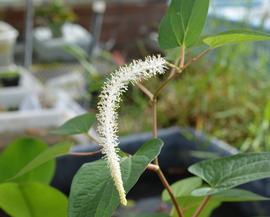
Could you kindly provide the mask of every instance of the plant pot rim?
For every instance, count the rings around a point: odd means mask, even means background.
[[[10,40],[15,40],[18,36],[19,34],[17,30],[13,27],[7,23],[2,21],[0,21],[0,44],[2,40],[3,41]]]

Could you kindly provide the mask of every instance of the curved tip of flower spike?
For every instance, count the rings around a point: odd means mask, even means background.
[[[101,98],[98,104],[98,108],[99,112],[97,116],[98,122],[98,131],[100,135],[100,144],[103,148],[103,152],[106,157],[114,183],[119,194],[119,198],[122,205],[126,206],[127,204],[125,189],[124,190],[120,164],[120,160],[115,150],[118,145],[118,137],[116,132],[118,131],[117,118],[118,116],[117,109],[121,100],[121,96],[127,89],[129,82],[136,83],[142,80],[147,80],[153,76],[165,73],[165,69],[167,68],[165,58],[164,60],[159,54],[158,56],[146,57],[144,61],[140,60],[133,61],[130,65],[125,66],[114,72],[111,77],[104,85],[100,98]]]
[[[120,197],[120,202],[123,206],[127,206],[127,201],[125,193],[124,195],[119,195]]]
[[[126,193],[124,188],[123,186],[122,177],[116,176],[116,177],[114,176],[115,185],[119,195],[120,203],[125,206],[127,205]]]

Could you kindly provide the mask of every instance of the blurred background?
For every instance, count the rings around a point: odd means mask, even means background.
[[[1,82],[0,97],[0,129],[1,147],[9,143],[11,138],[18,137],[20,133],[35,134],[46,137],[46,130],[59,125],[69,118],[89,110],[95,110],[97,97],[102,81],[106,75],[119,66],[135,58],[141,58],[149,54],[162,53],[157,43],[157,34],[159,23],[166,10],[167,2],[163,0],[122,0],[100,1],[82,0],[78,1],[66,0],[27,1],[17,0],[0,0],[0,17],[2,21],[0,26],[1,52],[0,71],[2,80],[13,78],[14,82]],[[159,128],[165,128],[171,126],[191,127],[222,140],[244,150],[267,150],[269,142],[268,129],[270,113],[269,95],[269,44],[261,43],[239,45],[220,49],[192,67],[179,79],[172,84],[160,98],[159,108]],[[242,0],[232,1],[212,0],[211,7],[204,35],[241,27],[265,31],[270,31],[269,0]],[[122,135],[150,130],[150,121],[144,118],[149,112],[147,101],[142,93],[132,87],[130,94],[125,96],[125,106],[121,107],[120,124],[120,131]],[[152,79],[147,85],[153,89],[160,79]],[[177,52],[170,51],[165,54],[172,60],[176,58]],[[189,56],[196,54],[197,50],[190,50]],[[50,135],[47,140],[54,142]]]
[[[110,0],[106,1],[80,0],[0,0],[0,149],[2,150],[17,139],[27,136],[40,139],[50,145],[69,139],[78,145],[91,143],[90,139],[82,135],[67,137],[53,135],[49,132],[56,128],[71,118],[89,111],[95,112],[100,88],[107,75],[121,65],[129,62],[133,59],[142,58],[148,55],[160,53],[170,60],[175,61],[179,52],[175,50],[161,51],[157,41],[159,23],[166,11],[168,0]],[[230,145],[233,150],[246,151],[270,151],[270,43],[266,42],[243,44],[218,49],[186,70],[184,74],[169,85],[159,99],[158,108],[158,125],[161,130],[174,126],[202,133],[207,137],[214,137]],[[204,35],[236,28],[247,28],[270,33],[270,0],[212,0]],[[124,97],[119,116],[119,134],[123,136],[151,131],[150,111],[147,97],[135,86],[130,86],[129,92]],[[149,80],[145,85],[151,90],[155,90],[163,76]],[[204,48],[200,46],[188,51],[187,58],[192,58]]]

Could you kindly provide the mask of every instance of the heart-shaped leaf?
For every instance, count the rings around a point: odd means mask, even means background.
[[[68,135],[83,134],[88,133],[89,130],[96,120],[95,114],[89,113],[87,113],[73,118],[68,121],[58,128],[50,132],[53,134],[62,135]]]
[[[15,179],[29,172],[46,163],[51,160],[55,159],[55,158],[66,154],[69,152],[71,145],[71,143],[67,142],[59,144],[50,147],[39,154],[16,174],[11,180]]]
[[[205,23],[208,12],[209,4],[209,0],[172,0],[169,8],[167,13],[162,21],[160,26],[159,37],[159,43],[162,49],[168,49],[180,46],[190,47],[196,43],[199,39]]]
[[[229,189],[229,190],[215,194],[214,196],[213,194],[213,200],[217,200],[223,202],[241,202],[256,201],[260,201],[269,200],[269,198],[267,198],[249,191],[242,189]]]
[[[261,179],[270,177],[270,153],[250,153],[246,154],[240,154],[232,156],[222,158],[203,161],[189,167],[189,171],[193,174],[201,178],[207,182],[211,187],[203,194],[213,194],[236,187],[242,184]]]
[[[11,144],[1,153],[0,158],[0,182],[4,182],[8,180],[13,177],[34,159],[40,154],[48,148],[47,144],[41,141],[36,139],[25,138],[17,140]],[[52,159],[44,164],[34,169],[30,172],[12,181],[22,182],[31,181],[36,181],[46,183],[50,183],[54,173],[55,167],[55,163]]]
[[[191,192],[195,189],[201,187],[202,183],[202,179],[197,177],[190,177],[192,178],[187,178],[179,181],[175,183],[171,186],[174,193],[175,197],[179,198],[183,198],[187,196],[191,196]],[[163,201],[168,202],[171,200],[167,190],[164,190],[162,194],[162,197]]]
[[[250,42],[261,41],[270,40],[270,35],[262,32],[260,32],[249,30],[234,30],[225,32],[215,35],[209,36],[203,39],[203,42],[209,46],[213,48],[215,48],[227,45],[245,42]]]
[[[67,217],[67,209],[68,201],[65,195],[53,188],[49,186],[39,183],[5,183],[0,185],[0,208],[8,214],[13,217]]]
[[[191,177],[193,178],[188,178],[181,180],[177,182],[172,185],[172,189],[178,201],[181,206],[185,211],[185,217],[192,217],[195,211],[203,200],[205,195],[206,194],[194,194],[194,192],[200,192],[200,189],[193,191],[195,188],[201,187],[202,183],[201,179],[197,177]],[[212,212],[216,208],[223,202],[228,202],[251,201],[257,201],[268,200],[268,198],[263,197],[254,193],[244,190],[240,189],[229,189],[229,190],[212,195],[211,199],[209,201],[207,206],[204,210],[201,216],[208,217]],[[162,199],[166,202],[170,202],[170,198],[165,189],[162,195]],[[177,214],[173,208],[172,214],[177,217]]]
[[[100,160],[95,162],[84,164],[73,179],[69,203],[69,217],[110,217],[119,204],[119,198],[108,168],[107,166],[107,162],[103,160]],[[125,190],[127,192],[135,185],[139,178],[146,168],[149,163],[159,154],[163,144],[162,140],[154,139],[143,145],[135,155],[121,160],[121,169]]]

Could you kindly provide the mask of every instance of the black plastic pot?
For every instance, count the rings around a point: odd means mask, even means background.
[[[186,177],[190,175],[187,171],[187,167],[192,164],[201,160],[205,157],[210,155],[225,156],[238,153],[236,149],[222,142],[215,139],[207,139],[205,136],[190,129],[168,128],[170,129],[159,130],[159,136],[165,143],[165,144],[159,157],[160,164],[164,172],[170,183],[174,182],[180,178]],[[99,159],[102,156],[99,155],[95,156],[86,156],[82,157],[72,156],[64,156],[57,159],[57,169],[56,174],[53,180],[52,185],[64,192],[68,194],[73,176],[82,164]],[[255,203],[226,203],[224,204],[214,212],[213,216],[218,217],[229,217],[227,216],[239,217],[264,216],[270,214],[270,202],[265,202]],[[129,198],[138,200],[144,198],[159,196],[162,191],[163,187],[155,174],[148,171],[146,171],[135,186],[128,195]],[[151,139],[151,133],[144,133],[120,138],[120,147],[125,151],[132,154],[144,143]],[[246,189],[265,196],[270,196],[270,179],[258,181],[242,186]],[[98,149],[97,145],[92,144],[87,146],[79,146],[74,149],[74,151],[83,152],[93,151]]]
[[[19,74],[16,76],[8,77],[10,76],[4,77],[5,76],[1,77],[0,78],[0,85],[4,87],[11,87],[18,86],[20,81],[20,76]]]

